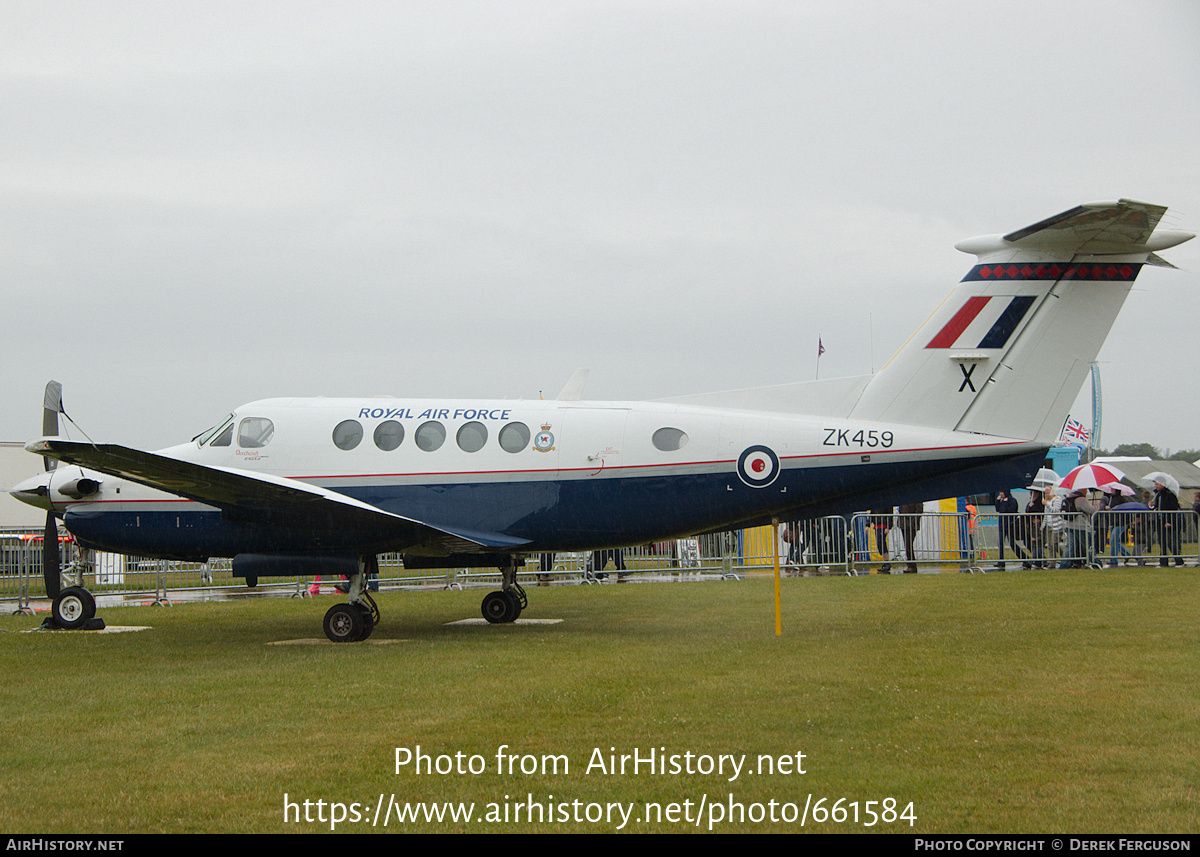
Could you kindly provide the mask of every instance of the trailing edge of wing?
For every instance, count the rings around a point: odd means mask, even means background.
[[[528,541],[496,533],[455,531],[398,515],[331,490],[292,479],[226,468],[211,467],[112,444],[95,445],[48,437],[29,442],[25,449],[34,453],[124,479],[218,508],[230,517],[253,523],[333,530],[357,530],[388,533],[388,541],[437,552],[464,553],[516,547]]]

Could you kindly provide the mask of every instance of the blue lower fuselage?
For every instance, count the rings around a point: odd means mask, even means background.
[[[1025,484],[1043,463],[1044,451],[977,458],[957,457],[835,466],[784,466],[775,482],[758,488],[740,481],[734,467],[714,472],[596,476],[587,478],[450,482],[439,484],[355,484],[352,478],[328,481],[324,486],[388,511],[457,532],[501,535],[521,544],[495,552],[521,554],[620,547],[783,520],[847,514],[861,510],[940,497],[989,492]],[[376,553],[410,548],[385,529],[355,530],[289,526],[286,520],[257,518],[252,512],[234,519],[213,508],[191,501],[133,504],[80,504],[68,508],[63,522],[81,542],[91,547],[153,557],[195,559],[251,553]]]

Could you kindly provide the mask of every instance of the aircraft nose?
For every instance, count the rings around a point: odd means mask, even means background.
[[[49,487],[50,474],[48,473],[28,478],[9,490],[10,495],[24,503],[49,511],[51,506]]]

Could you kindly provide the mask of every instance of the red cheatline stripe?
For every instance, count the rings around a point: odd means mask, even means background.
[[[991,298],[986,296],[978,296],[968,299],[963,306],[929,343],[926,348],[949,348],[978,315]]]

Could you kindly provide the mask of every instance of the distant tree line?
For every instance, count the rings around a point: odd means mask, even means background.
[[[1136,444],[1123,444],[1110,451],[1104,450],[1095,450],[1096,456],[1144,456],[1157,460],[1179,460],[1194,462],[1200,459],[1200,449],[1184,449],[1173,452],[1161,450],[1157,447],[1148,443],[1138,443]]]

